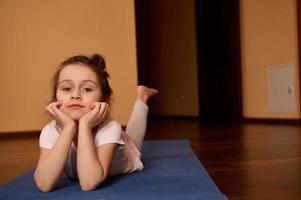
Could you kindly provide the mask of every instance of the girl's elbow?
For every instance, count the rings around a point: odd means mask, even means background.
[[[99,180],[90,181],[80,182],[80,186],[82,191],[89,192],[87,191],[92,191],[98,188],[100,185],[105,179],[103,178]]]
[[[38,186],[39,190],[42,192],[47,193],[52,191],[53,189],[50,187],[44,186],[44,187],[42,186]]]
[[[95,190],[98,186],[100,184],[95,184],[87,183],[85,184],[80,184],[81,190],[85,192],[87,192]]]
[[[35,173],[34,178],[34,180],[36,185],[41,192],[45,192],[45,193],[47,192],[51,192],[54,188],[50,185],[39,179],[36,175]]]
[[[50,186],[44,183],[38,182],[40,181],[35,181],[36,185],[40,191],[45,193],[50,192],[54,189]]]

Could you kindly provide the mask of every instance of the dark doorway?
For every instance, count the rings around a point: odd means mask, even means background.
[[[198,93],[196,41],[195,12],[195,0],[144,0],[142,1],[136,1],[136,20],[138,65],[139,83],[154,87],[159,90],[159,95],[150,102],[150,115],[155,116],[176,117],[181,116],[197,118],[199,113],[198,103]]]
[[[197,35],[199,83],[200,105],[200,120],[204,122],[239,122],[242,116],[241,95],[241,79],[240,58],[239,9],[238,0],[217,0],[209,1],[203,0],[199,1],[197,0],[196,3]]]
[[[192,81],[190,85],[186,87],[185,91],[174,91],[171,101],[166,104],[162,103],[167,98],[158,99],[154,102],[155,112],[150,114],[158,115],[169,116],[168,112],[161,112],[166,106],[176,101],[175,108],[177,105],[185,107],[191,103],[187,99],[185,102],[185,96],[194,92],[197,94],[197,112],[181,113],[175,113],[174,115],[190,117],[190,113],[204,123],[228,123],[239,122],[242,115],[240,55],[239,32],[239,9],[238,0],[214,0],[210,1],[200,0],[191,0],[194,9],[190,12],[195,16],[192,21],[195,32],[195,49],[190,52],[195,53],[196,57],[190,59],[195,59],[195,68],[196,84]],[[170,22],[174,24],[181,23],[184,17],[180,15],[181,11],[186,8],[187,1],[183,0],[146,0],[142,1],[135,1],[137,38],[138,72],[138,79],[140,84],[150,85],[154,87],[164,89],[163,93],[169,92],[175,86],[183,80],[179,79],[169,79],[174,83],[168,84],[162,82],[167,80],[173,74],[164,73],[166,65],[161,64],[168,60],[174,59],[178,62],[170,62],[175,65],[182,60],[177,57],[182,56],[183,52],[172,56],[161,51],[168,45],[171,47],[178,47],[172,43],[165,43],[164,39],[168,38],[166,34],[170,37],[174,37],[182,29],[178,29],[174,26],[169,26]],[[175,3],[184,5],[179,7],[178,14],[171,15],[173,19],[163,20],[164,12],[171,12],[169,7]],[[193,79],[193,74],[190,73],[189,77],[184,76],[189,67],[183,73],[185,83]],[[196,91],[187,89],[196,86]],[[169,85],[166,87],[162,87],[163,84]],[[187,54],[185,60],[189,60]],[[183,68],[188,67],[184,64]]]

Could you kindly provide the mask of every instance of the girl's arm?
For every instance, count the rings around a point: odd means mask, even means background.
[[[84,191],[90,191],[98,187],[106,178],[108,174],[109,169],[117,144],[106,144],[102,145],[96,149],[93,136],[90,128],[84,125],[80,125],[79,128],[78,144],[77,155],[77,163],[78,175],[80,183],[81,189]]]
[[[51,149],[41,148],[40,152],[40,156],[37,167],[34,174],[34,178],[35,182],[39,189],[43,192],[48,192],[54,189],[64,169],[65,164],[68,157],[68,153],[75,133],[75,126],[66,126],[62,131],[59,138]]]
[[[40,190],[44,192],[48,192],[54,189],[63,171],[68,155],[69,149],[72,143],[72,141],[76,131],[76,124],[69,116],[64,113],[58,108],[61,104],[58,102],[54,102],[47,106],[46,110],[56,122],[62,129],[59,137],[51,149],[41,148],[40,152],[40,156],[37,167],[34,174],[34,179],[36,184]]]
[[[83,191],[89,191],[94,189],[100,185],[106,178],[108,174],[109,169],[117,144],[110,144],[102,145],[96,150],[94,141],[94,137],[91,130],[101,122],[105,120],[109,112],[108,104],[99,102],[97,102],[92,105],[92,110],[81,118],[79,121],[78,138],[77,160],[78,178],[79,176],[80,185]]]

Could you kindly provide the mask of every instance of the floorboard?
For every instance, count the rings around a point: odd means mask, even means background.
[[[151,140],[184,139],[189,139],[193,150],[204,165],[210,175],[222,192],[228,196],[230,200],[260,200],[281,199],[290,200],[301,199],[301,127],[293,125],[265,125],[261,124],[223,125],[201,125],[196,120],[164,119],[153,119],[149,122],[146,139]],[[28,136],[9,136],[0,134],[0,185],[31,169],[35,166],[38,156],[38,134],[28,134]]]

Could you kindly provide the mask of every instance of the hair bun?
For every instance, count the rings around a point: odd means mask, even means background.
[[[91,61],[92,59],[94,63],[103,70],[105,70],[106,66],[104,58],[98,54],[93,54],[91,57]]]

